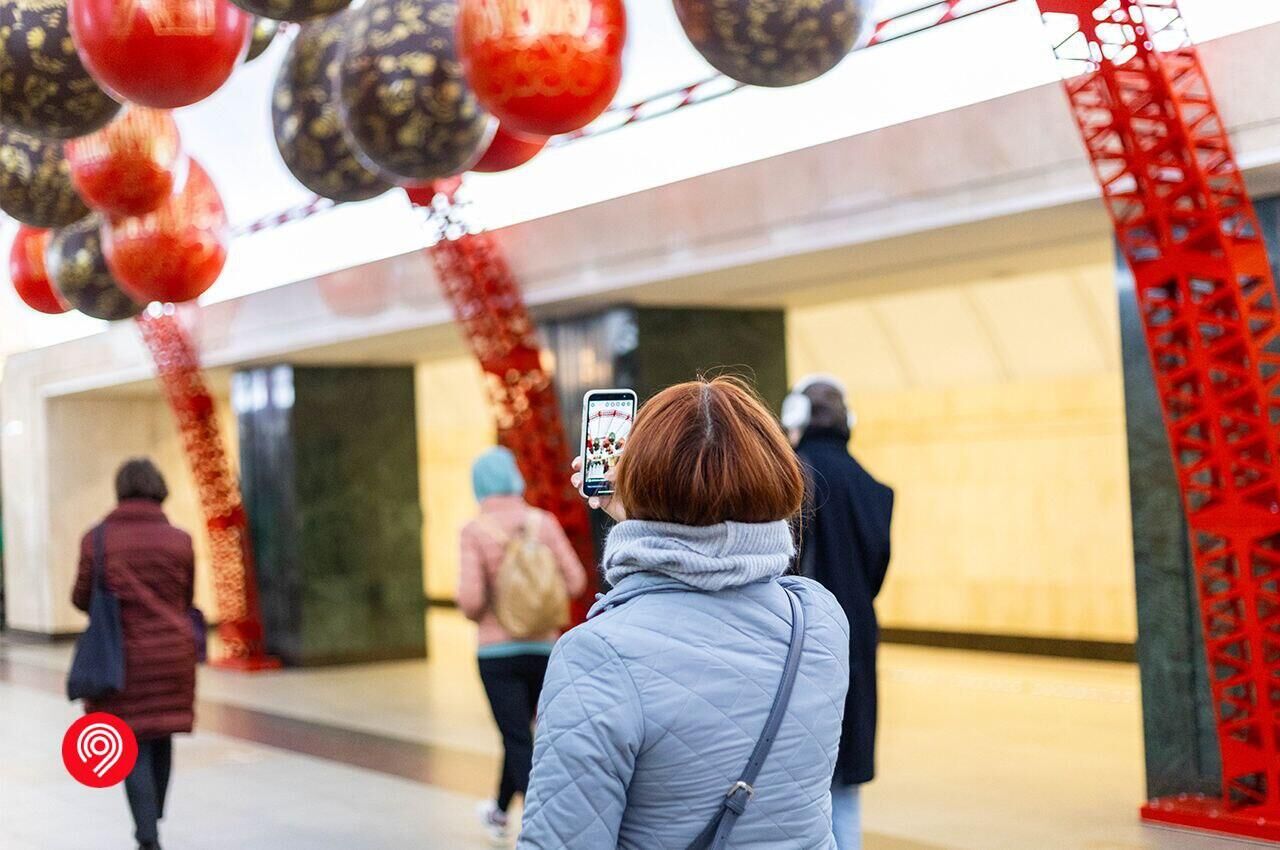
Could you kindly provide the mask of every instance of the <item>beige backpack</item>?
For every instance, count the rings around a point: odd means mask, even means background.
[[[550,548],[539,539],[540,514],[531,510],[521,528],[509,537],[491,527],[487,528],[489,534],[503,543],[504,551],[492,588],[491,610],[504,629],[516,639],[535,638],[566,625],[569,619],[569,601],[566,586],[554,554]]]

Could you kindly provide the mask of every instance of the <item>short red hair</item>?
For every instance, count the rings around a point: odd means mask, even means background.
[[[727,521],[762,523],[788,519],[800,512],[805,488],[801,467],[779,424],[752,389],[737,378],[721,377],[672,386],[652,398],[641,409],[618,466],[616,488],[630,518],[705,527]]]

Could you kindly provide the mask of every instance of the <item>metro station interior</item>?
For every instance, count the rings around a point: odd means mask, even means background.
[[[888,579],[876,604],[881,629],[879,765],[861,803],[868,850],[1212,850],[1280,839],[1264,830],[1177,828],[1139,812],[1148,801],[1190,794],[1231,801],[1205,652],[1195,559],[1130,265],[1091,168],[1036,0],[984,4],[924,27],[912,2],[880,0],[873,15],[911,32],[861,47],[822,78],[790,89],[747,88],[547,149],[513,172],[466,176],[463,211],[499,243],[536,324],[541,366],[552,378],[569,445],[576,439],[582,393],[594,387],[633,386],[642,397],[703,373],[745,375],[775,413],[795,381],[814,372],[838,376],[849,389],[855,457],[897,493]],[[270,126],[270,91],[294,33],[288,28],[209,98],[175,113],[184,143],[218,184],[234,234],[220,279],[198,303],[148,307],[142,318],[174,317],[196,347],[220,443],[243,496],[265,652],[284,666],[255,673],[212,662],[199,668],[195,735],[178,738],[166,848],[488,847],[471,811],[490,794],[501,750],[474,661],[474,628],[457,609],[458,531],[476,512],[470,464],[501,437],[486,375],[431,258],[432,222],[398,190],[367,201],[319,206],[278,159]],[[113,505],[112,477],[124,458],[150,456],[169,482],[168,518],[194,535],[196,604],[208,614],[216,657],[222,597],[191,451],[137,322],[34,314],[8,286],[0,287],[0,464],[3,543],[0,651],[0,849],[126,847],[129,815],[115,792],[78,787],[56,758],[63,732],[80,710],[63,695],[63,677],[86,618],[70,603],[82,537]],[[1181,0],[1180,6],[1253,201],[1274,269],[1280,261],[1280,7],[1257,0]],[[619,104],[640,103],[709,73],[666,2],[627,0],[629,43]],[[1279,811],[1257,801],[1239,808],[1262,825]]]

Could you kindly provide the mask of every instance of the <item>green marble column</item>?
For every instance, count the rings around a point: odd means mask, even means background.
[[[239,420],[243,488],[251,525],[268,648],[291,665],[306,665],[419,657],[426,655],[421,536],[422,532],[413,374],[412,367],[365,368],[276,366],[236,373],[232,398]]]

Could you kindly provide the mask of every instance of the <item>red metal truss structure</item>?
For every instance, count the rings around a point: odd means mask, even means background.
[[[206,385],[196,349],[171,309],[159,314],[145,313],[136,320],[143,340],[152,355],[163,392],[172,411],[197,488],[206,523],[210,547],[221,653],[211,661],[217,665],[246,669],[263,669],[279,666],[279,662],[266,656],[245,513],[238,483],[228,460],[216,416],[214,401]]]
[[[444,295],[450,303],[458,323],[484,373],[497,425],[499,442],[514,452],[527,485],[526,497],[534,505],[555,514],[588,570],[589,584],[587,596],[575,603],[574,620],[582,619],[594,588],[594,550],[588,513],[581,497],[568,482],[571,455],[551,374],[544,367],[535,324],[527,308],[518,283],[493,233],[466,233],[456,221],[441,228],[441,239],[428,251]],[[435,212],[445,220],[453,219],[454,211],[451,206]]]
[[[1142,812],[1148,820],[1280,841],[1280,466],[1280,309],[1259,223],[1197,52],[1186,34],[1176,0],[1038,0],[1048,27],[1058,28],[1056,54],[1073,68],[1065,87],[1125,256],[1131,267],[1169,441],[1189,524],[1210,682],[1223,768],[1221,799],[1186,797],[1151,802]]]

